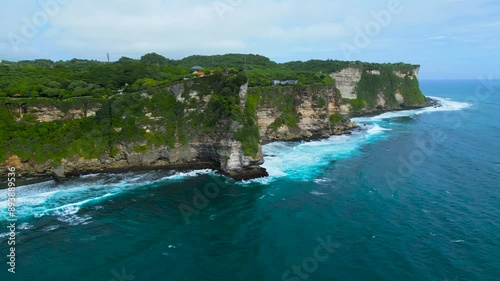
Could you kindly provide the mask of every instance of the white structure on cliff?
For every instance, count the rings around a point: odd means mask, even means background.
[[[278,80],[273,80],[272,82],[272,86],[281,85],[296,85],[298,82],[298,80],[286,80],[282,81]]]

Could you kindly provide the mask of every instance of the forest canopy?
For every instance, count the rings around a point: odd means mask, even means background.
[[[126,92],[147,91],[157,87],[168,86],[178,81],[194,77],[190,67],[201,66],[204,74],[209,74],[227,69],[238,70],[246,70],[251,86],[270,86],[273,80],[298,80],[298,85],[321,84],[330,84],[334,81],[328,74],[342,69],[349,66],[369,70],[380,70],[385,64],[375,64],[358,62],[349,62],[334,60],[324,60],[296,61],[284,63],[277,63],[264,56],[252,54],[232,54],[208,56],[193,55],[179,60],[169,59],[157,53],[144,54],[140,59],[122,57],[117,61],[108,63],[94,60],[73,59],[68,61],[54,61],[42,59],[14,62],[4,61],[0,63],[0,97],[37,97],[60,99],[65,99],[77,97],[90,97],[99,98],[113,96],[119,89]],[[414,65],[399,63],[389,65],[396,69],[406,73],[413,71]]]

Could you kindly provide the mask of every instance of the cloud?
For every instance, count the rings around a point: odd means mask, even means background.
[[[441,36],[433,36],[427,38],[430,40],[442,40],[447,38],[447,36],[439,35]]]
[[[138,57],[149,52],[156,52],[171,58],[179,58],[193,54],[258,53],[279,61],[316,59],[345,59],[340,47],[342,43],[353,44],[358,31],[374,20],[373,14],[385,10],[392,0],[380,1],[350,0],[311,0],[306,2],[297,0],[163,0],[109,0],[105,1],[45,0],[0,1],[0,59],[31,59],[35,58],[68,59],[75,57],[104,60],[108,51],[115,60],[121,56]],[[370,44],[354,53],[352,59],[384,62],[405,61],[416,63],[427,61],[432,64],[443,63],[444,58],[460,60],[473,52],[481,53],[484,62],[493,54],[500,41],[497,35],[500,24],[500,3],[488,0],[466,1],[431,0],[411,1],[401,0],[402,12],[392,15],[390,24],[383,27],[377,35],[370,39]],[[41,4],[53,1],[66,2],[44,25],[37,27],[35,36],[20,44],[18,52],[14,52],[7,34],[20,34],[27,21],[32,21],[34,16],[44,11]],[[470,67],[464,62],[464,69],[475,69]],[[432,69],[440,69],[434,65]]]

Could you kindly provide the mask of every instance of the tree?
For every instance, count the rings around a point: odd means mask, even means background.
[[[140,60],[142,62],[140,63],[151,64],[156,64],[161,65],[168,64],[169,60],[163,56],[160,55],[156,53],[149,53],[147,54],[142,56]]]

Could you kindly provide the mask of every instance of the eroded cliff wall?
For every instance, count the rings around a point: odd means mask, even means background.
[[[288,87],[270,87],[250,89],[248,95],[255,99],[259,99],[257,113],[260,135],[264,141],[278,141],[303,140],[325,138],[335,134],[349,134],[351,129],[356,125],[341,115],[342,107],[342,99],[337,89],[334,85],[325,86],[319,85],[314,86]]]
[[[356,64],[330,74],[335,80],[337,86],[343,99],[343,103],[350,108],[346,111],[352,114],[361,114],[375,111],[392,110],[407,108],[419,107],[425,105],[425,98],[420,90],[418,82],[418,73],[421,66],[404,64],[396,65],[370,65]]]
[[[28,105],[19,100],[10,101],[9,106],[15,110],[4,107],[2,114],[17,124],[24,124],[33,134],[33,142],[23,146],[16,143],[16,135],[6,131],[8,150],[5,154],[3,167],[16,166],[20,175],[45,175],[52,174],[60,178],[68,175],[107,171],[161,167],[166,168],[216,168],[237,179],[248,178],[265,175],[265,171],[258,166],[263,163],[263,158],[256,120],[255,112],[246,101],[248,83],[245,73],[234,74],[227,73],[180,82],[172,86],[149,93],[131,93],[114,96],[102,102],[98,110],[88,106],[85,110],[76,108],[66,109],[63,113],[60,104],[56,105],[33,101]]]

